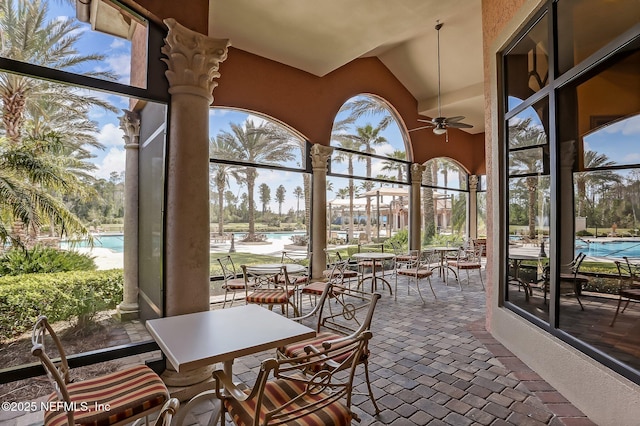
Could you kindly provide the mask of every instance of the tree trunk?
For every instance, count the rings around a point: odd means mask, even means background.
[[[529,227],[529,238],[534,239],[536,236],[535,222],[536,216],[536,206],[537,184],[537,179],[534,177],[527,177],[526,180],[526,184],[528,191],[528,209],[529,219],[528,223]]]
[[[250,240],[254,239],[255,235],[255,217],[254,194],[254,190],[256,174],[256,170],[253,168],[248,168],[246,176],[247,183],[248,217],[248,223],[249,227],[248,232],[248,239]]]

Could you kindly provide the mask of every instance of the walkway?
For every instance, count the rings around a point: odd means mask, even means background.
[[[372,355],[370,365],[375,394],[382,412],[377,418],[373,416],[373,406],[366,395],[353,395],[354,409],[361,419],[360,425],[532,425],[558,425],[585,426],[594,424],[549,385],[494,339],[484,328],[485,296],[479,282],[463,283],[463,292],[453,282],[447,287],[443,281],[436,277],[433,282],[438,298],[435,302],[428,290],[424,292],[427,303],[423,304],[416,294],[407,295],[406,281],[400,281],[397,301],[386,292],[378,304],[373,325],[374,336],[371,346]],[[238,359],[234,365],[236,377],[246,383],[252,383],[255,379],[260,361],[274,354],[264,353],[257,356]],[[187,419],[191,424],[205,424],[210,406],[203,406]],[[366,393],[366,386],[360,379],[357,391]]]
[[[373,325],[374,337],[372,341],[370,366],[375,393],[382,413],[376,418],[371,403],[366,395],[353,395],[354,410],[361,419],[360,425],[516,425],[520,426],[553,425],[585,426],[594,424],[554,389],[495,340],[484,329],[485,295],[479,282],[463,283],[463,292],[453,283],[448,286],[437,277],[432,281],[438,297],[436,302],[428,290],[424,292],[427,302],[423,305],[416,294],[407,295],[406,281],[400,281],[397,300],[385,293],[378,304]],[[270,351],[236,360],[233,371],[238,379],[250,384],[255,379],[260,361],[274,355]],[[206,424],[212,405],[207,401],[188,415],[185,424],[194,425]],[[144,330],[138,323],[138,327],[130,327],[126,330],[137,340],[143,338]],[[20,425],[33,424],[34,416],[26,416],[22,419],[9,420],[9,424]],[[358,376],[357,392],[366,392],[366,386]]]

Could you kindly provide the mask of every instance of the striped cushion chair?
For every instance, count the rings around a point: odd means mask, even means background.
[[[351,409],[351,396],[355,371],[362,353],[371,337],[371,333],[366,331],[345,345],[306,346],[305,352],[300,357],[283,359],[268,359],[262,362],[259,374],[252,389],[239,389],[222,370],[216,370],[213,374],[216,384],[216,395],[222,402],[223,419],[227,412],[235,425],[250,426],[281,424],[292,426],[331,425],[342,426],[350,425],[352,420],[360,421]],[[316,368],[317,363],[322,363],[326,367],[321,369]]]
[[[372,320],[377,302],[380,298],[380,294],[360,291],[342,286],[336,282],[328,281],[325,286],[323,293],[312,311],[301,317],[292,319],[298,322],[311,326],[315,325],[316,336],[310,339],[281,347],[276,350],[277,359],[294,359],[304,355],[309,347],[340,347],[349,345],[363,333],[370,330]],[[369,373],[368,363],[370,356],[369,346],[365,346],[357,359],[358,363],[364,366],[365,379],[368,390],[368,394],[377,415],[380,411],[373,394]],[[319,362],[310,367],[315,374],[330,365]]]
[[[40,316],[34,326],[32,338],[33,345],[32,354],[38,357],[56,391],[49,396],[50,408],[44,414],[44,425],[49,426],[73,425],[78,424],[100,426],[127,424],[138,418],[144,417],[156,411],[160,411],[169,399],[168,390],[158,375],[146,366],[140,365],[126,368],[116,372],[78,382],[70,382],[68,362],[60,341],[48,322],[46,316]],[[61,361],[54,363],[45,351],[44,343],[47,332],[55,344]]]
[[[270,309],[275,305],[280,305],[284,313],[289,317],[289,307],[293,308],[294,316],[298,316],[298,308],[295,303],[295,298],[297,286],[291,282],[285,266],[280,267],[274,274],[274,270],[266,270],[245,265],[240,265],[243,271],[245,283],[245,301],[252,304],[267,305]],[[281,275],[284,278],[282,282],[278,279],[274,278]],[[250,287],[254,291],[249,292]]]

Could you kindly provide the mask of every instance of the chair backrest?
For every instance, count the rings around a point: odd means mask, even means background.
[[[291,263],[303,265],[307,264],[311,256],[311,253],[306,251],[283,251],[281,257],[281,263]]]
[[[340,284],[339,273],[337,277],[333,277],[327,284],[321,296],[313,310],[307,314],[304,318],[317,318],[315,326],[317,331],[328,330],[347,336],[353,336],[370,329],[376,305],[381,296],[379,293],[371,293],[345,287]],[[345,268],[348,263],[342,262],[338,268]]]
[[[583,252],[580,252],[577,256],[573,261],[571,265],[571,267],[572,273],[577,274],[581,265],[581,264],[586,256]]]
[[[248,398],[255,398],[255,413],[263,412],[265,417],[255,416],[253,424],[256,426],[264,424],[305,424],[304,419],[314,414],[322,418],[322,411],[326,411],[329,419],[336,413],[335,404],[342,403],[350,412],[351,396],[356,368],[363,356],[367,343],[371,337],[371,332],[365,331],[356,337],[340,344],[317,347],[310,345],[304,348],[306,353],[298,357],[279,359],[272,358],[263,361],[257,378]],[[277,379],[279,383],[287,383],[287,387],[296,387],[296,395],[292,399],[284,395],[278,398],[279,406],[263,406],[268,379]],[[308,374],[300,374],[301,369]]]
[[[440,258],[438,252],[432,249],[423,249],[419,254],[419,261],[418,268],[429,268],[436,265],[440,263]]]
[[[235,265],[230,255],[222,258],[218,258],[217,260],[222,270],[222,274],[225,281],[236,278],[237,276]]]
[[[284,289],[284,291],[288,291],[289,287],[293,287],[290,280],[289,275],[285,266],[283,266],[276,268],[270,268],[266,269],[249,265],[241,265],[245,282],[245,293],[248,293],[250,288],[274,286],[280,287]],[[277,278],[281,275],[284,279],[280,280]]]
[[[33,346],[31,351],[32,355],[37,357],[44,368],[46,373],[54,388],[59,400],[67,402],[71,407],[71,399],[66,385],[70,382],[69,375],[69,367],[64,349],[58,337],[48,322],[47,317],[42,315],[38,317],[32,332],[32,342]],[[60,358],[59,360],[54,362],[48,355],[45,348],[45,341],[47,333],[55,345]],[[67,411],[68,424],[73,425],[74,421],[73,410]]]

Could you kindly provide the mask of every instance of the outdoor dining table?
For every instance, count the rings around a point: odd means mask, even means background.
[[[315,330],[257,305],[250,304],[221,310],[207,311],[149,320],[146,323],[147,329],[158,345],[173,368],[179,373],[221,362],[228,377],[233,378],[232,366],[235,358],[253,354],[315,337]],[[183,409],[180,418],[202,399],[211,399],[211,394],[203,394],[201,398],[194,398]]]
[[[372,267],[372,273],[370,277],[364,278],[361,281],[357,286],[363,285],[365,279],[371,279],[371,291],[374,292],[377,288],[377,282],[380,281],[384,283],[388,288],[392,295],[392,289],[390,283],[385,279],[377,275],[377,266],[380,261],[389,260],[393,259],[396,255],[392,253],[370,252],[366,252],[364,253],[356,253],[352,255],[353,258],[366,261],[371,261]]]
[[[439,264],[433,267],[432,270],[438,269],[440,278],[442,277],[446,270],[450,270],[458,280],[458,279],[456,270],[448,265],[446,262],[446,254],[450,252],[457,252],[459,249],[459,247],[443,246],[437,246],[435,247],[426,247],[425,250],[432,250],[439,253],[440,257],[440,261]]]
[[[509,254],[509,259],[513,266],[513,278],[512,280],[523,286],[525,290],[525,300],[528,301],[530,296],[532,296],[532,288],[529,282],[520,278],[519,273],[522,261],[534,261],[538,262],[538,266],[542,266],[540,264],[544,257],[537,256],[533,255],[519,254]]]

